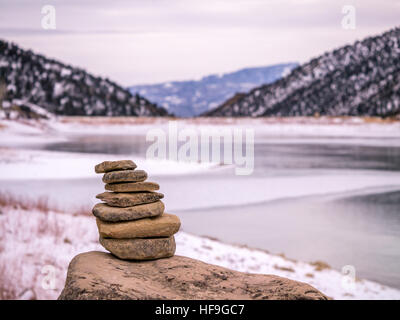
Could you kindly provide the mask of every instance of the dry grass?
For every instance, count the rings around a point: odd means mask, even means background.
[[[72,210],[72,214],[75,216],[92,216],[92,211],[90,207],[82,205],[76,209],[74,209]]]
[[[11,207],[16,209],[31,210],[38,210],[42,212],[47,212],[51,210],[54,211],[58,211],[57,208],[49,206],[48,197],[40,197],[35,200],[29,199],[22,197],[18,197],[9,193],[0,193],[0,207]]]
[[[9,280],[5,275],[6,274],[5,265],[1,264],[0,265],[0,300],[13,300],[17,299],[17,294],[14,287],[12,285]]]
[[[203,117],[184,119],[185,122],[195,124],[205,124],[220,125],[239,124],[257,122],[267,124],[313,124],[320,125],[324,124],[331,125],[341,124],[358,125],[368,123],[386,124],[399,122],[400,118],[396,117],[381,118],[379,117],[362,117],[340,116],[335,117],[329,116],[312,116],[308,117],[263,117],[259,118],[239,117]],[[361,120],[356,122],[353,120]]]
[[[332,125],[345,124],[357,126],[358,125],[375,123],[376,124],[388,124],[400,122],[400,116],[383,118],[379,117],[374,117],[328,116],[291,117],[263,117],[259,118],[243,117],[201,117],[191,118],[163,117],[134,117],[130,116],[126,117],[88,116],[57,116],[58,122],[69,124],[76,124],[92,126],[105,125],[147,125],[167,123],[172,120],[178,120],[188,124],[201,125],[231,125],[247,123],[250,124],[254,123],[269,124],[299,124]],[[27,125],[34,125],[32,121],[20,119]],[[3,128],[0,123],[0,130]],[[45,122],[41,125],[45,126]],[[40,124],[40,121],[35,121]]]
[[[90,116],[86,117],[82,116],[74,117],[63,116],[59,117],[59,121],[63,123],[76,123],[86,125],[131,125],[152,124],[155,122],[165,122],[169,120],[173,120],[177,118],[171,117],[159,117],[161,118],[155,117],[107,117],[93,116],[95,117]]]
[[[335,117],[329,116],[290,117],[264,117],[260,118],[242,117],[204,117],[188,118],[166,117],[118,117],[96,116],[61,116],[57,118],[61,123],[87,125],[89,126],[106,125],[141,125],[162,124],[172,120],[178,120],[188,124],[201,125],[231,125],[247,123],[276,124],[296,124],[335,125],[340,124],[359,125],[371,123],[382,124],[387,124],[399,122],[400,118],[396,117],[381,118],[379,117],[361,117],[339,116]]]
[[[57,212],[63,212],[58,207],[49,203],[48,197],[44,196],[34,199],[29,198],[20,196],[16,196],[9,193],[0,193],[0,207],[10,207],[15,209],[30,210],[35,210],[46,213],[50,211]],[[87,206],[81,206],[70,211],[75,216],[83,215],[84,216],[91,216],[91,208]]]
[[[274,264],[274,269],[288,272],[295,272],[295,270],[294,269],[290,267],[286,267],[275,265]]]
[[[99,250],[97,227],[92,217],[81,216],[91,211],[82,209],[67,212],[55,211],[46,199],[38,201],[29,201],[22,197],[1,194],[0,235],[0,300],[7,299],[56,299],[65,281],[65,274],[69,261],[77,254],[83,250]],[[44,278],[43,267],[48,265],[55,267],[56,288],[50,290],[43,288],[42,283]]]
[[[317,261],[309,263],[315,267],[315,271],[321,271],[325,269],[331,269],[331,266],[325,262],[321,261]]]
[[[399,120],[399,118],[393,117],[384,118],[376,117],[365,117],[361,119],[363,119],[365,123],[391,123],[398,122]]]
[[[12,288],[11,286],[7,286],[7,288],[4,284],[7,279],[5,279],[2,277],[0,277],[0,300],[15,300],[18,298],[14,290],[8,288]]]

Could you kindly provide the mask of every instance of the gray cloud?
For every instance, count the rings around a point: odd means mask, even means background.
[[[198,77],[209,73],[229,71],[248,66],[263,65],[287,61],[304,61],[323,52],[367,36],[379,33],[397,25],[400,1],[396,0],[377,1],[367,0],[342,1],[296,0],[152,0],[141,1],[131,0],[36,0],[0,0],[0,36],[46,55],[83,67],[95,73],[111,77],[125,85],[138,83]],[[357,11],[357,27],[354,31],[341,29],[342,5],[353,3]],[[56,7],[57,29],[53,31],[41,29],[41,7],[50,3]]]

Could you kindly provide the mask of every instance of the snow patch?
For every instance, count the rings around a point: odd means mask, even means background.
[[[105,251],[98,242],[98,233],[94,217],[88,216],[75,216],[71,214],[56,212],[43,212],[35,210],[28,211],[6,207],[1,207],[2,213],[0,217],[0,245],[2,249],[0,253],[1,289],[13,292],[17,299],[56,299],[59,295],[65,282],[68,264],[74,256],[80,253],[93,250]],[[177,249],[176,254],[183,255],[209,263],[244,272],[268,274],[273,274],[308,283],[334,299],[400,299],[400,290],[381,285],[367,280],[357,280],[351,288],[343,285],[343,275],[338,271],[329,268],[318,271],[315,265],[307,263],[288,259],[259,250],[231,245],[207,238],[195,236],[181,231],[176,234]],[[54,287],[49,287],[49,269],[54,277]]]

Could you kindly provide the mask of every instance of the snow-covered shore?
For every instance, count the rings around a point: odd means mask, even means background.
[[[0,290],[9,290],[10,295],[20,298],[28,298],[34,295],[38,299],[55,299],[62,288],[68,262],[78,253],[91,250],[103,250],[98,243],[97,232],[93,217],[80,215],[74,216],[72,212],[44,212],[36,209],[26,210],[16,207],[0,207],[0,270],[2,275]],[[0,181],[31,179],[73,179],[97,177],[93,170],[94,165],[102,161],[115,159],[117,155],[103,154],[90,154],[54,151],[32,150],[33,145],[65,141],[69,135],[102,134],[127,134],[144,136],[147,130],[156,127],[167,129],[169,119],[93,119],[73,119],[68,118],[53,122],[30,122],[0,121]],[[400,299],[400,291],[366,280],[351,281],[338,270],[327,268],[322,264],[313,265],[309,263],[296,261],[262,251],[223,243],[219,241],[180,232],[177,236],[177,254],[183,255],[244,272],[270,273],[309,283],[334,299]],[[362,138],[364,143],[375,145],[400,145],[400,122],[369,122],[359,119],[338,119],[326,119],[321,122],[310,119],[308,123],[302,123],[301,119],[273,121],[266,119],[244,119],[240,121],[233,119],[210,119],[178,120],[180,127],[214,126],[254,128],[258,136],[271,142],[275,138],[286,138],[296,144],[296,137],[323,138],[349,143],[359,143],[352,138]],[[322,185],[318,176],[308,178],[314,180],[300,188],[293,182],[296,177],[279,178],[279,184],[272,184],[273,178],[267,179],[270,186],[266,189],[265,179],[252,179],[251,183],[255,191],[251,195],[251,202],[264,201],[267,189],[269,200],[282,197],[282,191],[292,196],[301,196],[326,192],[340,192],[345,185],[347,193],[361,188],[385,186],[389,182],[397,188],[398,178],[394,172],[375,175],[371,170],[367,179],[358,179],[354,172],[350,181],[346,175],[333,177],[326,186]],[[208,163],[188,163],[169,161],[159,161],[134,158],[140,167],[155,176],[188,174],[222,170],[227,167]],[[54,270],[56,289],[43,289],[43,283]],[[230,198],[225,200],[230,204],[240,204],[241,197],[230,194]],[[214,182],[214,188],[231,188]],[[209,198],[212,198],[213,187],[208,187]],[[194,200],[190,198],[185,200],[193,206]],[[174,195],[169,194],[169,199],[174,199]],[[308,190],[306,186],[316,186]]]
[[[240,181],[240,186],[246,186],[252,191],[244,194],[234,179],[227,183],[225,176],[232,179],[230,174],[214,180],[210,183],[198,179],[206,174],[210,174],[229,170],[230,166],[221,166],[208,163],[195,163],[164,160],[143,159],[135,156],[135,162],[139,167],[158,179],[164,179],[161,192],[168,189],[165,201],[169,210],[194,210],[238,205],[237,206],[249,205],[282,199],[311,196],[323,196],[339,194],[355,194],[359,192],[366,194],[367,190],[371,192],[386,192],[400,189],[400,173],[394,172],[383,172],[371,170],[341,170],[340,172],[320,171],[301,176],[269,176],[268,179],[254,175]],[[51,180],[64,181],[65,188],[74,188],[78,182],[73,182],[89,178],[94,180],[100,178],[94,171],[94,165],[106,160],[125,159],[133,158],[131,155],[119,155],[80,153],[37,150],[32,150],[16,148],[0,147],[0,191],[4,192],[6,187],[10,188],[13,182]],[[199,178],[186,179],[183,186],[174,184],[174,178],[186,175]],[[196,193],[186,193],[183,200],[181,195],[185,188],[196,189]],[[54,200],[61,198],[55,192],[48,196]],[[72,202],[68,199],[64,199],[65,204]],[[77,202],[79,197],[73,200]]]
[[[341,117],[329,117],[313,118],[307,117],[285,118],[197,118],[191,119],[157,118],[117,117],[113,118],[101,117],[60,117],[50,120],[25,120],[21,121],[7,120],[0,120],[0,132],[4,140],[10,139],[10,143],[23,141],[18,139],[22,137],[30,139],[34,142],[38,142],[64,138],[69,134],[77,135],[81,134],[134,135],[145,135],[148,130],[156,128],[168,131],[168,126],[171,121],[175,122],[179,129],[188,128],[193,128],[197,130],[203,128],[207,129],[211,127],[215,129],[222,128],[251,128],[255,130],[257,136],[262,137],[296,138],[300,137],[321,138],[382,138],[387,139],[400,137],[400,120],[384,120],[376,118]]]
[[[89,125],[78,121],[65,123],[61,121],[50,122],[45,120],[37,121],[19,121],[1,120],[0,125],[0,179],[52,179],[75,178],[90,178],[96,176],[93,169],[95,164],[107,160],[115,160],[117,155],[64,152],[37,150],[32,150],[34,146],[67,141],[70,135],[89,134],[99,134],[103,132],[108,135],[119,134],[143,135],[146,129],[154,128],[154,124],[141,124],[137,126],[114,124],[102,126],[97,126],[93,123]],[[209,163],[179,162],[170,160],[155,160],[135,157],[135,162],[143,169],[155,175],[172,175],[194,173],[219,168],[219,164]],[[126,155],[118,155],[119,158],[130,158]],[[28,162],[31,170],[26,170]]]
[[[5,206],[0,208],[2,213],[0,217],[0,252],[1,288],[3,298],[12,297],[23,299],[29,298],[44,299],[56,299],[60,293],[63,287],[69,262],[76,255],[83,252],[94,250],[105,251],[98,243],[98,234],[94,217],[52,211],[46,212],[37,209],[27,210]],[[282,256],[274,255],[264,251],[222,243],[218,240],[195,236],[181,231],[176,235],[177,249],[176,254],[186,256],[213,264],[244,272],[269,274],[273,274],[308,283],[334,299],[400,299],[400,290],[387,287],[374,282],[359,279],[355,281],[338,271],[330,268],[321,263],[314,264],[291,260]]]
[[[63,179],[86,178],[92,178],[96,177],[93,167],[102,161],[111,160],[118,158],[130,158],[130,155],[93,154],[78,153],[20,149],[5,147],[0,147],[0,180],[31,179]],[[200,163],[178,162],[166,160],[162,161],[135,157],[135,162],[140,168],[157,176],[168,175],[176,175],[201,172],[211,169],[218,169],[218,166],[211,163]]]

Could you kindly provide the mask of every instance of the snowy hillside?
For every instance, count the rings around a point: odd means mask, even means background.
[[[149,85],[140,85],[129,87],[132,94],[139,94],[157,103],[176,115],[181,116],[191,116],[198,115],[214,108],[234,94],[238,92],[247,92],[260,85],[273,82],[290,72],[298,64],[294,63],[288,63],[264,67],[250,68],[243,69],[238,71],[221,75],[212,75],[204,77],[197,81],[178,81]]]
[[[157,116],[166,115],[166,111],[138,95],[133,95],[126,89],[107,79],[96,77],[83,70],[69,66],[59,62],[20,48],[15,44],[0,40],[0,85],[6,88],[3,104],[0,108],[13,108],[17,99],[43,107],[51,113],[65,115],[96,115],[119,116],[125,115],[138,116]]]
[[[391,116],[400,114],[400,28],[396,28],[379,36],[371,37],[353,44],[326,53],[295,69],[287,76],[270,85],[266,85],[253,89],[249,94],[233,97],[214,110],[205,114],[209,116],[305,116],[316,115]]]

